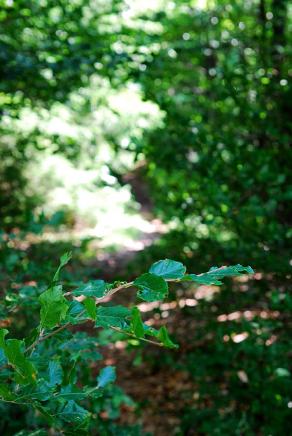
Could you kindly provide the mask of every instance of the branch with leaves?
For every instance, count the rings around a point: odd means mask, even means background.
[[[239,265],[227,267],[214,267],[204,274],[186,274],[186,268],[182,263],[167,259],[156,262],[150,267],[149,271],[130,282],[107,283],[103,280],[96,280],[85,283],[70,291],[64,291],[59,275],[71,258],[72,254],[68,253],[61,257],[59,266],[49,287],[39,296],[40,312],[39,324],[28,337],[22,340],[16,339],[7,339],[9,332],[5,329],[0,329],[0,400],[12,403],[26,405],[39,411],[48,422],[58,428],[65,422],[75,426],[80,430],[87,428],[91,415],[90,411],[79,404],[81,402],[87,403],[92,399],[102,397],[107,386],[115,380],[115,369],[111,366],[105,367],[100,373],[94,386],[85,386],[81,389],[77,387],[78,377],[78,364],[85,356],[84,346],[90,349],[92,338],[84,341],[83,336],[78,343],[78,336],[69,329],[90,320],[98,328],[110,329],[135,339],[171,349],[179,348],[169,336],[168,329],[164,325],[158,330],[145,324],[137,306],[130,308],[120,305],[113,306],[101,304],[118,292],[122,292],[129,288],[135,289],[140,300],[151,302],[164,300],[168,295],[168,282],[193,282],[206,285],[220,285],[223,278],[253,273],[252,268]],[[74,347],[73,358],[70,352],[70,340]],[[96,350],[91,350],[92,356],[96,356]],[[78,301],[80,296],[84,297],[82,301]]]

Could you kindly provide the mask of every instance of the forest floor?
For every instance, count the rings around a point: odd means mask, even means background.
[[[167,302],[153,303],[137,302],[131,288],[112,296],[112,304],[138,305],[144,321],[156,328],[166,325],[174,342],[180,345],[178,351],[161,348],[150,344],[141,344],[115,332],[111,343],[103,346],[101,351],[107,365],[115,365],[117,369],[117,384],[134,401],[121,405],[120,425],[140,424],[144,432],[156,436],[193,436],[214,434],[213,428],[220,429],[215,434],[227,434],[231,427],[234,435],[252,434],[256,435],[273,434],[253,431],[273,419],[273,415],[266,412],[266,403],[271,410],[276,406],[285,419],[287,406],[285,389],[290,388],[285,382],[281,384],[278,376],[287,377],[287,366],[291,325],[287,287],[282,277],[277,283],[276,277],[258,272],[252,277],[242,276],[226,282],[222,287],[209,286],[171,285]],[[63,232],[29,236],[28,240],[9,240],[12,247],[21,249],[18,254],[12,253],[8,259],[14,264],[23,262],[31,267],[24,276],[24,285],[34,286],[41,278],[41,284],[46,285],[60,255],[74,247],[73,259],[64,271],[63,279],[82,281],[102,278],[109,282],[121,279],[129,281],[149,268],[152,262],[170,256],[164,249],[149,253],[149,249],[160,241],[169,228],[154,215],[154,208],[141,176],[131,173],[125,182],[130,184],[136,201],[140,206],[141,229],[126,237],[125,242],[114,247],[102,244],[99,238],[80,236],[81,227],[76,229],[72,239]],[[90,323],[83,327],[95,336],[96,332]],[[3,278],[3,284],[8,285],[12,279],[8,275]],[[97,365],[93,371],[100,370]],[[196,264],[196,273],[200,266]]]
[[[170,296],[167,302],[160,303],[137,303],[144,319],[156,328],[166,324],[175,342],[179,344],[179,351],[163,349],[149,344],[138,347],[137,341],[124,342],[125,336],[117,337],[115,342],[103,349],[106,364],[115,365],[117,369],[117,384],[133,399],[135,406],[123,405],[119,422],[126,425],[139,423],[144,431],[155,436],[195,436],[201,434],[210,434],[212,425],[221,426],[224,435],[225,422],[234,427],[234,434],[242,435],[249,426],[248,415],[250,405],[245,400],[253,395],[254,386],[260,386],[265,378],[261,363],[262,359],[271,365],[278,365],[274,360],[274,346],[286,351],[287,327],[290,323],[288,314],[277,310],[271,300],[271,289],[282,288],[270,277],[265,277],[259,272],[250,279],[246,276],[239,277],[221,289],[215,286],[176,286],[175,292],[170,287]],[[96,266],[103,272],[103,277],[110,281],[119,278],[130,280],[137,274],[137,257],[143,250],[156,242],[167,230],[166,226],[153,216],[153,206],[142,180],[133,176],[128,181],[131,185],[136,201],[140,203],[142,217],[149,221],[151,232],[142,233],[135,241],[134,250],[127,246],[112,254],[105,253]],[[137,304],[130,289],[113,297],[114,304]],[[255,373],[249,373],[251,361],[257,364]],[[285,361],[285,356],[279,358],[278,366]],[[255,396],[254,405],[259,400]],[[259,422],[267,418],[259,417]],[[271,384],[274,377],[271,372]],[[145,265],[144,270],[150,265]]]
[[[103,347],[102,353],[105,357],[105,363],[109,365],[115,365],[117,369],[117,383],[134,402],[135,406],[122,405],[122,412],[119,421],[123,425],[140,424],[146,434],[164,436],[178,434],[180,426],[180,419],[185,407],[192,404],[196,390],[190,375],[181,365],[183,354],[189,351],[190,338],[195,327],[194,320],[186,320],[180,309],[197,304],[190,291],[188,296],[184,290],[184,298],[168,303],[142,303],[137,306],[151,325],[157,328],[164,324],[168,324],[168,328],[171,334],[175,326],[180,326],[175,330],[175,335],[180,345],[180,352],[160,348],[149,344],[138,346],[137,342],[127,343],[124,336],[118,337],[115,343]],[[153,214],[153,205],[151,201],[145,184],[138,174],[132,173],[127,176],[126,182],[130,184],[136,202],[140,204],[141,217],[149,223],[145,232],[140,232],[136,238],[113,252],[109,252],[106,248],[101,250],[96,258],[89,259],[85,266],[84,275],[91,279],[90,271],[101,271],[104,279],[110,282],[118,278],[129,279],[129,267],[138,254],[154,243],[167,231],[167,227]],[[119,293],[112,298],[112,303],[126,305],[137,303],[130,293]],[[190,333],[186,338],[186,331]]]
[[[157,329],[164,323],[179,345],[179,351],[163,349],[149,344],[140,346],[134,341],[124,342],[125,336],[117,337],[117,341],[102,350],[106,364],[117,366],[117,383],[131,399],[135,402],[136,406],[123,406],[119,422],[126,425],[139,423],[144,432],[155,436],[184,435],[197,435],[196,431],[189,424],[186,431],[182,431],[181,422],[186,413],[194,407],[198,409],[208,407],[210,399],[201,399],[198,388],[190,372],[187,368],[187,361],[195,352],[198,346],[202,350],[209,347],[214,335],[208,329],[204,330],[206,319],[200,313],[196,316],[195,308],[202,302],[210,302],[214,294],[218,291],[218,287],[210,286],[201,286],[197,288],[188,286],[181,288],[177,287],[169,302],[161,303],[140,303],[138,306],[145,320]],[[147,188],[139,176],[133,174],[128,177],[127,181],[131,186],[135,199],[141,206],[141,216],[148,221],[150,231],[140,234],[133,244],[122,248],[114,253],[102,252],[98,260],[90,261],[90,269],[101,269],[103,278],[111,282],[117,278],[132,279],[126,275],[135,272],[136,265],[131,269],[131,263],[145,248],[149,247],[163,235],[167,229],[165,225],[153,215],[153,205],[148,195]],[[112,297],[112,303],[121,305],[138,304],[130,290],[124,293],[117,294]],[[145,265],[146,270],[150,265]]]
[[[183,412],[184,408],[192,402],[195,387],[188,372],[182,369],[178,369],[169,362],[175,363],[178,358],[177,351],[163,349],[147,344],[142,349],[136,345],[127,346],[124,341],[118,340],[114,345],[104,348],[103,353],[106,357],[106,363],[116,365],[117,369],[117,383],[136,403],[137,407],[125,406],[121,416],[120,423],[125,424],[140,424],[145,432],[161,436],[173,435],[180,431],[180,416]],[[145,248],[150,246],[165,233],[166,227],[158,218],[153,217],[153,206],[148,194],[146,186],[138,175],[130,174],[126,180],[130,184],[136,201],[141,205],[141,216],[149,222],[151,231],[146,233],[141,233],[134,246],[139,248],[134,250],[126,247],[113,254],[105,254],[98,267],[105,272],[104,277],[109,281],[114,280],[118,277],[124,277],[132,260]],[[186,321],[179,310],[174,310],[178,307],[176,302],[161,304],[162,313],[154,312],[160,305],[143,303],[139,305],[140,311],[145,313],[149,322],[157,328],[165,323],[169,324],[171,333],[171,326],[181,326],[176,331],[176,336],[179,340],[180,346],[180,361],[182,357],[182,353],[186,351],[188,339],[186,338],[185,331],[194,329],[194,321],[186,327]],[[115,303],[128,305],[130,301],[134,302],[128,293],[114,296]],[[181,299],[180,306],[184,308],[186,299]],[[191,304],[195,301],[189,298],[187,303]]]

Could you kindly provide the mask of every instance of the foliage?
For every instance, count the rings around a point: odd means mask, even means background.
[[[140,158],[146,160],[145,172],[152,186],[151,194],[155,201],[156,210],[165,221],[175,224],[185,236],[185,253],[191,253],[204,241],[209,242],[211,252],[214,242],[222,246],[231,261],[230,250],[240,252],[245,259],[252,257],[254,265],[263,268],[288,271],[291,215],[289,204],[292,192],[290,174],[291,149],[290,145],[291,127],[288,106],[292,94],[289,86],[291,18],[286,0],[276,1],[263,0],[256,2],[237,1],[235,5],[227,1],[201,2],[177,1],[161,7],[144,19],[158,26],[160,30],[152,34],[140,32],[138,39],[135,31],[128,29],[137,46],[133,56],[140,56],[140,65],[130,70],[129,75],[141,83],[146,98],[156,102],[164,112],[164,125],[130,144]],[[281,260],[276,258],[281,250]]]
[[[0,227],[10,230],[16,227],[26,228],[31,215],[38,215],[41,209],[49,219],[56,213],[63,213],[63,221],[68,227],[81,220],[91,227],[102,220],[110,207],[118,209],[116,213],[123,213],[130,202],[130,193],[127,187],[121,187],[114,176],[110,174],[110,169],[115,170],[113,159],[114,153],[110,146],[112,141],[127,142],[131,136],[141,137],[141,130],[159,122],[159,110],[153,103],[143,101],[138,87],[129,82],[117,90],[110,81],[112,68],[111,47],[115,39],[111,22],[114,16],[118,21],[121,1],[79,0],[70,5],[64,0],[56,4],[51,1],[40,2],[32,0],[28,2],[1,2],[0,21],[1,25],[0,36],[1,56],[0,72],[1,76],[0,95],[1,116],[0,127]],[[134,158],[125,150],[120,153],[119,167],[130,168]],[[100,202],[103,197],[103,208],[91,206]],[[108,204],[108,193],[116,199]],[[131,106],[124,104],[131,101]],[[101,189],[106,185],[108,190]]]
[[[291,407],[291,370],[289,366],[291,335],[290,257],[291,234],[291,156],[290,87],[291,13],[287,0],[182,0],[146,2],[142,0],[17,0],[0,0],[0,328],[0,416],[1,435],[46,435],[49,427],[55,434],[139,435],[152,426],[177,436],[188,434],[286,435]],[[217,262],[221,265],[252,264],[258,272],[252,282],[242,275],[253,271],[240,265],[213,268],[201,275],[186,270],[205,271]],[[56,257],[73,248],[74,260],[65,254],[54,276]],[[181,395],[176,377],[181,371],[187,379]],[[136,405],[115,383],[116,376],[121,385],[141,403]],[[117,375],[107,354],[118,353]],[[117,293],[117,303],[112,307],[107,299]],[[152,312],[145,323],[142,307]],[[171,412],[178,425],[167,419]],[[139,347],[146,342],[159,346]],[[223,278],[226,284],[216,293]],[[163,324],[167,319],[171,335]],[[171,259],[157,261],[166,254]]]
[[[110,284],[99,280],[98,297],[88,296],[86,286],[79,288],[78,296],[83,290],[86,298],[79,301],[74,298],[74,291],[64,292],[60,279],[61,270],[71,258],[72,254],[68,253],[61,257],[59,266],[48,289],[41,293],[38,299],[40,307],[40,315],[39,324],[23,339],[7,339],[8,329],[0,329],[1,371],[0,397],[3,403],[26,406],[39,417],[39,426],[43,427],[45,422],[51,428],[62,430],[69,434],[92,432],[98,410],[97,406],[107,394],[107,389],[116,379],[115,368],[111,366],[102,367],[95,381],[90,379],[90,384],[83,384],[81,368],[89,360],[103,359],[96,349],[98,343],[94,338],[72,331],[70,327],[93,320],[95,327],[108,328],[141,341],[172,349],[178,347],[171,339],[165,326],[157,330],[143,322],[140,311],[137,307],[112,306],[100,304],[113,295],[130,287],[138,288],[137,296],[144,301],[157,301],[166,297],[166,293],[161,293],[161,281],[167,291],[167,282],[179,283],[190,276],[184,275],[185,267],[178,262],[167,259],[157,262],[149,268],[152,273],[145,273],[132,282],[126,282]],[[223,277],[253,272],[251,268],[238,265],[209,271],[201,276],[201,283],[210,283],[209,276]],[[161,275],[155,275],[155,271]]]
[[[264,280],[253,284],[249,292],[240,292],[241,285],[234,289],[226,288],[210,301],[201,302],[200,307],[185,309],[186,322],[194,322],[192,344],[177,366],[189,372],[193,384],[196,388],[195,399],[187,405],[182,412],[183,417],[181,430],[183,434],[195,428],[197,433],[208,434],[242,434],[251,435],[257,433],[279,435],[286,432],[291,412],[290,394],[292,386],[291,369],[289,358],[291,336],[289,330],[289,311],[291,311],[291,300],[287,286],[286,290],[276,291],[277,283]]]

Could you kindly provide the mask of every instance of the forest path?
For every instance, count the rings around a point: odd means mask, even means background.
[[[127,271],[127,267],[136,256],[146,248],[151,246],[156,241],[166,232],[168,227],[158,218],[153,214],[154,207],[147,184],[142,174],[141,167],[138,167],[122,177],[122,182],[130,185],[132,194],[136,203],[138,203],[140,215],[147,224],[142,232],[129,243],[119,249],[114,253],[109,252],[106,247],[99,257],[99,266],[105,279],[109,281],[114,280],[120,277],[124,277]]]
[[[172,350],[164,349],[148,344],[143,347],[134,346],[123,341],[123,334],[121,338],[109,346],[104,347],[103,354],[107,364],[117,366],[117,383],[136,403],[136,407],[123,405],[120,423],[126,425],[134,425],[138,423],[147,434],[155,436],[165,436],[174,435],[180,426],[180,416],[189,404],[189,392],[194,390],[190,375],[184,370],[175,369],[175,365],[169,365],[169,360],[177,361],[177,354]],[[123,247],[115,253],[110,253],[105,249],[98,261],[98,266],[101,270],[104,278],[109,282],[121,278],[128,279],[128,267],[138,254],[158,240],[169,229],[153,213],[154,208],[147,185],[139,168],[124,176],[123,181],[131,186],[131,190],[135,200],[140,206],[140,214],[149,224],[147,231],[140,233],[131,246],[127,245]],[[167,314],[167,323],[172,333],[173,325],[180,325],[176,332],[180,335],[180,353],[184,351],[183,337],[187,328],[186,323],[175,304],[165,303],[163,307],[169,306],[170,310]],[[143,318],[148,319],[157,329],[166,322],[154,315],[153,308],[144,303]],[[132,301],[136,303],[134,294],[120,292],[113,297],[112,304],[128,305]],[[188,327],[194,325],[189,323]],[[144,267],[148,269],[148,265]]]

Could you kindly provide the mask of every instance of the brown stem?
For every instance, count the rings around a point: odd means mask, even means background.
[[[164,344],[160,343],[144,338],[139,338],[133,334],[124,331],[116,327],[111,326],[110,328],[113,330],[125,335],[132,337],[138,340],[147,342],[160,347],[163,347],[163,345]]]
[[[42,335],[43,331],[41,331],[40,336],[24,351],[27,352],[31,350],[33,351],[37,345],[48,338],[53,336],[71,325],[70,321],[45,336]],[[113,295],[120,290],[128,288],[134,285],[134,282],[132,281],[112,289],[104,296],[100,298],[96,298],[96,303],[100,303],[106,300],[108,297]],[[136,336],[118,329],[115,327],[109,327],[119,332],[140,340],[162,347],[163,345],[157,342],[148,339],[142,338],[137,338]],[[179,279],[166,279],[166,281],[173,282],[179,282]],[[85,313],[85,310],[79,314],[79,317]],[[69,292],[65,294],[65,296],[73,294]]]

